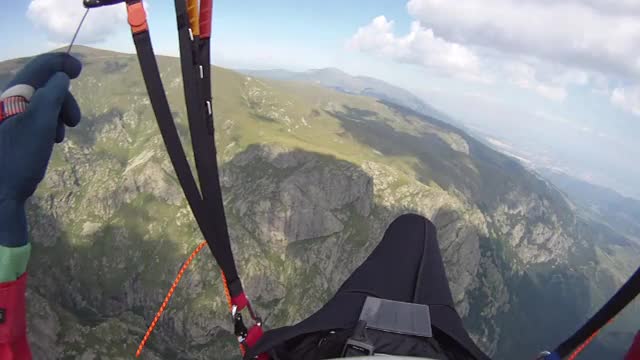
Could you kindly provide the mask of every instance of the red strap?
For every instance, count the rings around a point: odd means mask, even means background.
[[[22,337],[26,337],[26,313],[25,302],[26,282],[27,274],[25,273],[16,280],[0,284],[0,344],[8,344],[14,342]]]
[[[236,311],[240,311],[244,309],[248,304],[248,300],[244,292],[243,292],[238,295],[232,298],[232,305],[238,306],[237,307]]]
[[[32,356],[27,339],[27,335],[23,335],[14,341],[10,343],[0,343],[0,359],[5,360],[31,360]]]
[[[247,336],[244,343],[248,349],[256,345],[264,334],[262,326],[256,324],[249,329]],[[265,353],[261,353],[254,359],[261,360],[270,360],[269,354]]]
[[[635,337],[634,342],[625,357],[625,360],[640,360],[640,332],[639,330]]]
[[[199,14],[200,22],[200,38],[206,39],[210,38],[211,32],[212,10],[213,0],[200,0],[200,16]]]
[[[20,96],[13,96],[0,100],[0,123],[8,118],[12,116],[26,111],[28,105],[28,101],[24,97]]]
[[[256,324],[251,327],[248,331],[248,333],[244,343],[250,348],[254,346],[255,346],[260,339],[263,335],[263,330],[261,326]]]

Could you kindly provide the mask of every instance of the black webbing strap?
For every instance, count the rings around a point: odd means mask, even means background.
[[[554,352],[563,358],[569,355],[590,337],[590,336],[603,327],[631,302],[640,292],[640,267],[635,272],[607,303],[578,330],[569,338],[557,347]]]
[[[234,297],[243,292],[237,273],[233,256],[230,245],[230,241],[219,180],[213,123],[210,118],[206,100],[211,92],[210,81],[203,87],[203,81],[205,76],[209,79],[209,68],[205,69],[198,54],[200,53],[199,44],[189,31],[190,24],[185,0],[174,0],[175,4],[184,92],[194,156],[204,203],[203,208],[206,212],[206,216],[212,220],[210,237],[215,245],[215,251],[220,253],[217,258],[220,266],[224,272],[228,283],[231,296]],[[221,263],[220,258],[224,259],[228,264]]]
[[[153,51],[148,31],[133,35],[133,38],[144,80],[154,113],[171,161],[186,198],[193,212],[199,227],[206,232],[206,224],[200,216],[202,213],[201,209],[203,203],[198,189],[182,146],[180,140],[162,84],[157,63]]]
[[[210,51],[210,42],[209,38],[201,38],[200,41],[198,55],[199,53],[200,63],[203,67],[203,71],[204,75],[201,82],[201,94],[205,103],[205,118],[208,132],[211,137],[214,137],[213,107],[211,83]]]
[[[211,155],[210,149],[212,146],[204,135],[207,130],[204,120],[204,103],[202,102],[199,67],[197,63],[197,59],[194,53],[197,49],[194,43],[195,39],[190,31],[190,27],[189,18],[187,13],[186,0],[174,0],[175,6],[179,43],[181,68],[182,72],[184,94],[194,156],[195,163],[203,198],[206,203],[210,195],[216,190],[211,188],[213,172],[209,156]]]
[[[203,66],[204,75],[202,79],[202,92],[203,100],[205,103],[205,118],[210,135],[214,137],[213,107],[212,94],[211,69],[210,49],[212,16],[213,8],[213,0],[200,0],[200,39],[198,52],[200,65]]]
[[[201,141],[198,136],[207,134],[206,127],[203,121],[203,115],[195,119],[194,126],[198,129],[205,129],[190,135],[196,136],[197,149],[194,144],[194,156],[206,159],[198,170],[208,168],[208,177],[203,177],[199,171],[200,178],[209,182],[205,185],[212,189],[209,198],[202,199],[187,159],[176,128],[166,96],[148,31],[134,33],[133,38],[145,84],[158,125],[170,158],[179,181],[199,227],[205,238],[218,264],[226,276],[232,298],[244,293],[238,276],[230,244],[219,183],[215,148],[213,142]],[[127,5],[139,3],[141,0],[128,0]],[[201,106],[200,96],[196,96],[195,101]],[[192,88],[199,88],[199,83],[195,82]],[[186,101],[190,102],[188,94]]]

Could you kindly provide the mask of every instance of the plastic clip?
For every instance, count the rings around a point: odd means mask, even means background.
[[[128,22],[129,22],[133,34],[137,34],[148,30],[147,17],[146,12],[143,5],[141,1],[136,3],[127,3]]]

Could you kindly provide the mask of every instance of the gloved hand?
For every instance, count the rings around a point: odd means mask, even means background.
[[[28,240],[24,206],[26,201],[34,192],[44,177],[54,144],[63,140],[65,133],[65,126],[76,126],[80,120],[81,114],[77,103],[69,91],[70,80],[79,76],[82,66],[78,60],[64,53],[49,53],[36,57],[23,68],[8,85],[7,89],[0,96],[0,170],[0,247],[19,247],[27,244]]]

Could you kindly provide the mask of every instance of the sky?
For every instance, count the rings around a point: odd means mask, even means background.
[[[640,34],[640,0],[332,0],[316,1],[284,0],[214,0],[213,39],[213,60],[216,65],[234,68],[307,70],[312,68],[335,67],[352,74],[376,77],[412,91],[430,104],[453,117],[475,133],[487,137],[497,147],[541,166],[560,169],[574,176],[613,188],[625,194],[640,198],[640,167],[635,165],[640,157]],[[19,0],[5,2],[0,13],[0,25],[5,41],[0,60],[32,55],[68,44],[84,11],[81,0]],[[124,52],[134,53],[123,4],[91,10],[77,43]],[[154,46],[157,54],[178,55],[173,1],[145,0]]]

